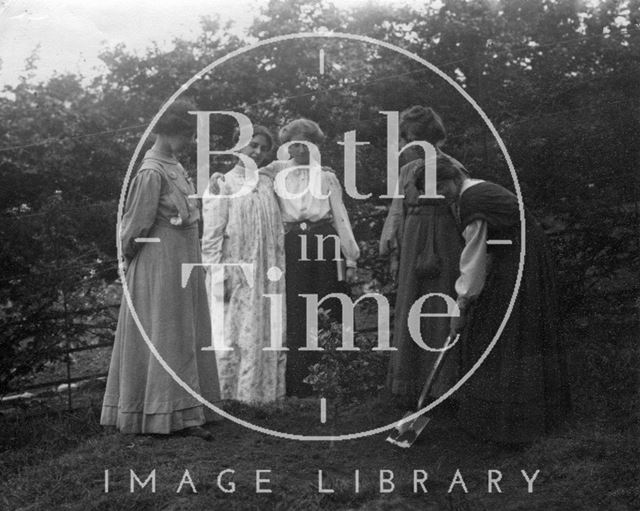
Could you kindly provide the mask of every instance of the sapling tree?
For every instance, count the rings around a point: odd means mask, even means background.
[[[342,351],[338,349],[342,346],[342,327],[340,323],[332,320],[326,311],[320,310],[319,319],[318,346],[324,350],[319,362],[309,367],[309,375],[303,380],[311,386],[315,393],[334,404],[334,425],[337,418],[339,407],[343,407],[369,399],[384,387],[389,352],[372,350],[377,346],[377,340],[364,334],[356,333],[354,344],[360,351]]]

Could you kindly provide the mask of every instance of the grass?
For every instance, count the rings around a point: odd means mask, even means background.
[[[463,503],[473,509],[615,510],[632,509],[640,500],[636,469],[638,455],[631,450],[635,439],[631,432],[616,431],[606,420],[583,420],[567,426],[562,433],[547,438],[522,451],[508,451],[470,439],[449,418],[437,418],[423,434],[422,442],[404,452],[384,442],[382,436],[337,444],[290,442],[252,432],[226,421],[212,429],[217,438],[209,444],[197,438],[133,436],[104,431],[98,424],[97,408],[78,413],[36,417],[2,428],[14,432],[3,445],[0,490],[0,508],[10,510],[107,510],[288,509],[383,509],[386,502],[393,510],[414,503],[417,509],[464,509]],[[129,492],[129,468],[144,480],[151,470],[156,468],[157,490],[154,495],[147,489]],[[377,476],[380,469],[393,470],[395,491],[387,496],[379,493]],[[502,493],[486,493],[487,469],[498,469],[503,473]],[[413,494],[412,470],[428,470],[427,495]],[[255,469],[270,469],[270,494],[256,494]],[[226,494],[218,487],[217,476],[226,468],[232,468],[236,492]],[[450,495],[446,494],[456,469],[460,469],[470,493],[464,494],[459,488]],[[187,484],[179,495],[176,491],[185,470],[189,470],[198,494],[193,494]],[[533,474],[538,467],[542,470],[529,495],[520,470]],[[332,495],[317,492],[317,469],[324,470],[323,486],[336,490]],[[361,490],[355,494],[353,472],[360,469]],[[104,493],[104,469],[110,469],[110,493]],[[231,478],[223,475],[222,484],[226,488]],[[385,413],[380,402],[377,412]],[[355,413],[353,420],[362,419]]]
[[[324,443],[287,441],[253,432],[226,420],[211,429],[216,439],[209,443],[196,438],[121,435],[99,427],[99,390],[86,399],[94,405],[72,413],[36,410],[0,419],[0,510],[131,510],[272,509],[313,511],[322,509],[521,510],[623,510],[640,508],[640,487],[638,478],[637,339],[635,320],[593,318],[581,326],[576,321],[569,347],[575,414],[562,430],[522,450],[508,450],[470,438],[453,419],[439,412],[423,433],[420,442],[406,452],[384,442],[384,434],[347,442]],[[323,434],[330,425],[319,425],[317,403],[291,399],[279,406],[253,408],[234,402],[226,406],[231,413],[267,427],[289,431],[313,429]],[[348,429],[395,421],[403,412],[383,401],[372,399],[369,403],[340,412],[340,427]],[[129,468],[143,479],[156,468],[156,494],[147,488],[129,492]],[[378,470],[393,470],[395,491],[386,495],[379,492]],[[218,474],[229,467],[234,470],[235,493],[224,493],[217,483]],[[427,494],[413,493],[412,470],[427,470]],[[270,493],[256,493],[256,469],[270,469]],[[490,468],[502,471],[501,492],[487,493],[487,472]],[[446,493],[457,468],[461,471],[469,491],[465,493],[458,487],[450,494]],[[524,468],[529,474],[541,469],[530,495],[521,473]],[[188,469],[198,493],[193,494],[187,484],[179,494],[176,489]],[[323,470],[325,487],[333,488],[335,493],[318,493],[318,469]],[[110,469],[110,492],[104,493],[104,469]],[[360,470],[360,492],[354,492],[354,470]],[[223,475],[223,486],[231,480]]]

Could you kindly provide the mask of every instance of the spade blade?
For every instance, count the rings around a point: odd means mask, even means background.
[[[404,421],[404,419],[412,414],[412,412],[408,412],[398,424],[398,425],[385,440],[401,448],[408,448],[412,446],[431,419],[430,417],[422,416],[410,421]]]

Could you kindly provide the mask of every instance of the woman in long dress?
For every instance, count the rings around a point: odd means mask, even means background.
[[[203,268],[195,266],[184,288],[182,284],[182,264],[199,264],[201,259],[197,224],[199,213],[196,202],[187,197],[195,192],[186,172],[175,156],[193,137],[192,117],[187,113],[195,107],[187,102],[179,101],[171,105],[155,126],[156,141],[146,154],[131,184],[121,224],[120,232],[126,269],[126,281],[135,311],[150,341],[171,368],[193,390],[212,403],[220,398],[214,353],[200,350],[211,343],[209,314]],[[101,425],[116,426],[122,433],[144,433],[167,434],[179,431],[209,439],[212,434],[201,427],[205,422],[217,418],[212,412],[184,390],[160,364],[149,350],[124,297],[120,310],[101,417]],[[158,242],[144,242],[139,238],[158,238]]]
[[[511,315],[500,337],[488,357],[461,389],[459,418],[462,425],[477,436],[507,444],[527,443],[558,426],[570,408],[570,399],[564,349],[559,331],[558,306],[554,267],[547,239],[539,223],[529,212],[525,210],[526,246],[521,245],[520,213],[516,196],[497,184],[468,177],[445,161],[438,161],[438,192],[456,203],[465,244],[459,263],[461,272],[455,286],[461,316],[451,320],[451,336],[461,333],[462,371],[468,371],[477,361],[494,337],[507,311],[514,288],[519,266],[521,249],[525,251],[524,271]],[[490,240],[500,240],[501,244],[486,244]]]
[[[273,191],[273,180],[262,174],[252,183],[242,161],[237,163],[222,179],[214,175],[211,190],[217,190],[218,198],[207,192],[203,198],[204,229],[202,243],[203,263],[241,263],[253,265],[249,280],[241,267],[231,267],[209,274],[214,284],[225,283],[210,289],[210,299],[224,305],[224,325],[220,325],[225,345],[230,351],[216,351],[222,398],[253,403],[272,402],[285,396],[285,373],[286,355],[284,351],[264,350],[273,346],[284,346],[285,307],[276,308],[277,312],[272,315],[271,299],[265,295],[276,295],[282,297],[285,291],[284,278],[280,277],[284,269],[284,231],[279,207]],[[249,157],[259,166],[273,146],[273,138],[266,128],[255,125],[252,140],[240,152]],[[272,339],[273,326],[280,326],[274,332],[278,338]]]
[[[320,360],[320,352],[298,350],[305,345],[307,333],[306,299],[300,295],[315,294],[319,300],[331,293],[339,292],[348,293],[346,283],[353,280],[357,260],[360,254],[342,198],[342,189],[334,172],[324,166],[320,172],[319,188],[321,193],[314,192],[314,177],[309,166],[321,163],[312,160],[312,153],[305,141],[319,148],[325,136],[316,122],[306,119],[296,119],[281,129],[279,135],[281,144],[290,143],[288,147],[290,159],[275,160],[260,172],[273,178],[285,228],[287,335],[287,358],[286,377],[287,395],[305,397],[311,394],[313,388],[302,380],[308,375],[308,368]],[[341,321],[341,308],[337,299],[331,299],[321,305],[335,321]]]
[[[399,188],[405,197],[393,200],[381,237],[380,253],[398,261],[397,292],[395,308],[393,346],[398,349],[391,354],[388,382],[388,387],[401,405],[413,405],[439,353],[421,348],[411,337],[408,324],[409,311],[418,298],[432,292],[454,296],[454,286],[458,273],[458,262],[462,244],[453,210],[442,200],[419,199],[424,192],[424,159],[410,152],[413,159],[401,167]],[[466,172],[460,163],[440,151],[446,137],[445,128],[438,114],[429,107],[414,106],[400,113],[400,141],[403,146],[415,140],[428,142],[436,148],[437,154],[447,158],[462,171]],[[423,342],[434,349],[442,347],[449,332],[449,320],[445,317],[429,317],[420,319],[420,332]],[[458,350],[456,346],[446,354],[440,374],[431,389],[430,397],[439,397],[453,385],[458,375]],[[446,312],[446,305],[443,299],[434,297],[426,300],[421,308],[422,314]]]

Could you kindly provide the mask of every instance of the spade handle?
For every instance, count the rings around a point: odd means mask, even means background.
[[[452,344],[451,336],[448,336],[430,372],[424,385],[418,401],[417,410],[423,409],[422,408],[425,400],[428,393],[431,388],[433,383],[437,377],[441,366],[442,361],[445,355],[445,353],[449,351],[447,348]]]

